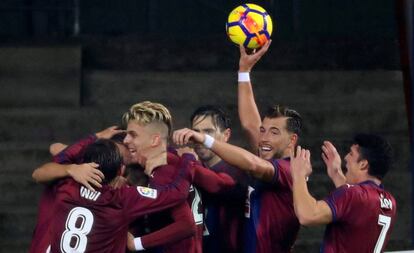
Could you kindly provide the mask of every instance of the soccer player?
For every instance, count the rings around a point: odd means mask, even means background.
[[[44,253],[50,244],[50,239],[48,229],[53,216],[54,212],[52,207],[55,199],[54,185],[56,180],[69,176],[89,189],[91,190],[95,189],[91,185],[97,187],[101,186],[103,175],[101,171],[96,168],[96,164],[92,163],[88,164],[74,164],[81,161],[82,155],[81,153],[85,147],[97,140],[97,138],[111,138],[121,132],[114,127],[110,127],[94,134],[92,134],[74,144],[66,149],[64,154],[61,154],[53,157],[53,163],[45,164],[34,171],[32,176],[35,181],[39,183],[47,183],[41,197],[39,202],[37,222],[33,234],[29,253]],[[127,159],[128,151],[119,146],[120,150],[124,150],[125,159]]]
[[[202,252],[202,240],[204,225],[201,197],[196,187],[191,187],[186,207],[183,205],[179,207],[175,207],[168,213],[157,214],[149,216],[152,227],[161,227],[168,223],[171,215],[184,214],[188,210],[192,211],[192,215],[193,221],[196,225],[195,235],[182,240],[177,240],[166,245],[160,250],[163,252],[184,252],[195,253]],[[145,146],[140,134],[145,134],[140,127],[146,123],[146,119],[154,117],[153,115],[164,115],[162,120],[167,120],[171,118],[167,109],[160,104],[148,102],[142,102],[131,107],[130,111],[124,114],[124,123],[128,125],[127,130],[127,135],[124,142],[127,144],[132,154],[139,149],[144,156],[144,159],[139,158],[135,160],[145,160],[145,157],[152,157],[151,152],[147,151],[143,147]],[[195,169],[194,184],[201,186],[209,192],[217,192],[223,189],[227,189],[235,184],[230,176],[212,172],[194,163],[193,168]],[[178,224],[178,219],[174,219],[173,223],[162,229],[151,234],[143,236],[141,239],[152,237],[155,241],[159,242],[170,236],[177,235],[177,229],[183,226]],[[146,170],[147,175],[150,175],[149,182],[150,186],[157,183],[157,181],[166,182],[170,181],[170,177],[160,169],[152,171]],[[191,160],[188,155],[183,155],[182,159]],[[168,127],[167,137],[171,128]],[[136,246],[136,250],[143,249]],[[172,124],[166,123],[165,127]],[[134,240],[139,241],[139,236]]]
[[[171,129],[171,115],[167,108],[161,104],[145,101],[134,105],[123,116],[123,121],[127,128],[127,134],[124,140],[132,156],[132,160],[136,161],[145,168],[145,174],[149,176],[149,186],[155,186],[160,184],[164,184],[171,181],[171,173],[165,170],[162,165],[167,164],[167,140],[170,135]],[[149,246],[154,246],[156,242],[169,238],[173,238],[174,243],[171,243],[163,248],[163,252],[175,252],[179,250],[182,252],[201,252],[201,244],[195,236],[182,240],[183,238],[173,237],[179,235],[178,231],[184,227],[179,221],[183,218],[187,219],[192,216],[198,217],[192,214],[197,211],[199,203],[194,187],[191,187],[188,201],[190,205],[185,203],[175,207],[170,211],[168,216],[173,216],[174,223],[171,224],[166,228],[145,237],[152,239],[146,244],[142,244],[144,237],[139,237],[135,238],[136,244],[135,250],[142,250]],[[190,160],[186,158],[179,158],[176,156],[180,160]],[[190,207],[194,207],[193,213]],[[193,227],[195,222],[191,220]],[[166,222],[161,222],[163,226]]]
[[[51,252],[125,252],[128,226],[135,218],[173,206],[185,200],[188,194],[189,183],[192,179],[191,172],[185,160],[170,168],[175,172],[173,183],[166,185],[159,185],[157,189],[142,187],[123,187],[119,189],[113,189],[113,179],[125,169],[120,151],[114,142],[110,140],[99,140],[87,147],[84,156],[84,161],[97,163],[105,178],[102,182],[102,188],[97,191],[91,191],[69,178],[62,180],[55,186],[56,196],[54,207],[54,216],[50,226],[51,240]]]
[[[294,211],[291,186],[292,182],[290,171],[289,155],[298,143],[302,128],[302,118],[295,110],[279,105],[268,108],[261,120],[255,100],[252,85],[250,81],[250,72],[254,66],[268,50],[271,42],[267,42],[261,49],[249,55],[241,44],[240,49],[238,91],[238,109],[240,121],[243,129],[247,134],[253,152],[269,162],[258,161],[256,157],[251,157],[245,162],[252,165],[248,169],[256,180],[249,186],[246,213],[247,222],[245,230],[246,242],[245,252],[253,253],[272,252],[290,252],[296,239],[300,226]]]
[[[125,114],[124,118],[132,130],[128,128],[130,136],[125,137],[125,142],[130,147],[139,147],[139,153],[134,149],[127,153],[133,155],[131,159],[132,163],[138,163],[145,168],[148,174],[151,175],[149,185],[155,187],[161,184],[169,183],[173,179],[169,166],[165,166],[166,159],[168,156],[168,164],[172,164],[180,158],[166,152],[166,141],[171,125],[171,117],[167,109],[160,104],[148,102],[144,102],[133,106],[129,112]],[[176,207],[171,212],[175,222],[171,226],[151,235],[144,236],[136,241],[139,249],[156,246],[161,244],[173,242],[191,236],[194,232],[194,222],[191,216],[192,214],[188,205],[184,203]],[[96,137],[92,136],[66,149],[64,152],[57,155],[60,159],[64,158],[72,162],[78,161],[76,158],[77,154],[82,153],[82,149],[86,144],[94,141]],[[48,171],[48,173],[33,173],[36,174],[49,174],[48,181],[51,177],[56,176],[56,171]],[[142,131],[137,131],[132,127],[139,125]],[[73,149],[76,152],[68,152]],[[76,165],[64,165],[67,167]],[[60,169],[65,172],[65,168]]]
[[[194,149],[203,165],[209,168],[216,173],[216,176],[212,175],[207,181],[205,175],[195,176],[194,184],[202,190],[202,200],[206,208],[206,214],[205,221],[207,234],[203,239],[203,249],[205,253],[222,252],[238,252],[242,251],[242,236],[244,216],[244,207],[247,190],[247,175],[238,169],[231,166],[210,150],[202,146],[204,145],[196,144]],[[191,117],[191,128],[196,131],[202,133],[207,134],[217,139],[227,142],[231,136],[230,119],[221,108],[214,106],[208,105],[197,108],[193,113]],[[228,174],[236,184],[232,187],[224,185],[223,189],[218,189],[218,192],[212,192],[204,186],[211,187],[212,182],[217,182],[222,174]],[[200,182],[203,178],[206,183]]]
[[[339,187],[323,200],[317,200],[309,193],[305,179],[312,171],[309,151],[297,146],[296,156],[292,154],[291,163],[293,182],[293,191],[295,211],[302,225],[314,225],[327,224],[321,251],[327,253],[341,252],[346,253],[356,252],[367,253],[383,252],[394,224],[396,215],[396,202],[393,196],[385,190],[381,182],[391,166],[392,155],[390,145],[380,136],[369,134],[357,134],[354,139],[348,154],[344,157],[346,170],[345,176],[338,175],[336,183]],[[323,149],[323,159],[330,175],[332,171],[341,171],[341,159],[335,147],[329,142],[324,142]]]

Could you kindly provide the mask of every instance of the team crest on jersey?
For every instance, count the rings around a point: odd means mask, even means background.
[[[147,187],[137,186],[137,190],[138,192],[141,196],[153,199],[156,199],[157,197],[157,190],[155,189],[149,188]]]

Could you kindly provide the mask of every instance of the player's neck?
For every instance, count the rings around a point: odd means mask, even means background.
[[[379,185],[381,185],[381,180],[380,180],[376,177],[370,176],[368,175],[364,181],[369,181],[367,180],[372,181],[376,184]]]
[[[362,175],[364,176],[359,176],[356,181],[355,179],[354,182],[349,182],[347,183],[353,184],[357,184],[367,181],[371,181],[378,185],[381,185],[381,180],[376,177],[369,175]]]
[[[210,168],[214,166],[220,162],[221,162],[222,159],[218,156],[217,155],[215,156],[209,160],[204,162],[204,164]]]
[[[145,165],[145,169],[144,171],[146,175],[150,176],[155,168],[162,166],[167,164],[167,152],[166,148],[161,148],[154,150],[152,153],[148,154],[147,159]]]

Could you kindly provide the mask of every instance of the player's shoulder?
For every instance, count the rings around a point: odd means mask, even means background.
[[[269,160],[268,160],[273,166],[275,169],[282,170],[290,170],[290,158],[273,158]]]
[[[344,196],[349,198],[356,202],[362,202],[366,201],[371,198],[374,193],[375,190],[380,189],[380,187],[370,182],[361,182],[363,183],[353,184],[345,184],[341,186],[336,189],[333,195],[336,197]]]

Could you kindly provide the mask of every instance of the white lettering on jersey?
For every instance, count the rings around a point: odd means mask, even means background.
[[[96,201],[97,199],[101,194],[101,192],[96,191],[92,191],[88,189],[83,186],[81,186],[80,191],[80,196],[84,198],[89,200]]]
[[[247,196],[245,204],[245,216],[246,218],[250,218],[251,208],[250,199],[252,192],[256,189],[252,188],[254,187],[248,186]]]
[[[387,209],[392,210],[392,202],[391,200],[384,197],[383,194],[380,194],[380,205],[382,209]]]
[[[152,188],[145,187],[139,186],[137,186],[137,190],[140,195],[147,198],[156,199],[157,197],[157,190]]]

